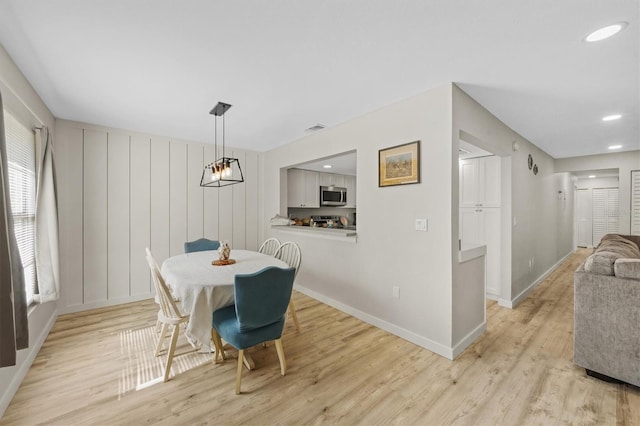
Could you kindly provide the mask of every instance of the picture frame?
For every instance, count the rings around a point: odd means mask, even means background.
[[[379,187],[413,184],[420,183],[420,140],[379,150],[379,162],[378,166],[379,182]]]

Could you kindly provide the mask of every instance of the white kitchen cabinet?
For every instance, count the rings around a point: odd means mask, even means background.
[[[320,172],[319,175],[319,186],[330,186],[331,184],[331,175],[330,173],[326,173]]]
[[[500,207],[500,157],[496,156],[490,156],[460,161],[459,165],[460,197],[459,208],[481,207]]]
[[[345,184],[345,179],[347,176],[339,174],[333,173],[327,173],[319,172],[319,186],[328,186],[345,187],[346,183]]]
[[[347,204],[345,207],[355,208],[357,199],[356,194],[357,189],[356,186],[356,176],[344,175],[344,186],[347,191]]]
[[[319,208],[319,173],[313,171],[297,169],[290,169],[288,172],[287,182],[288,190],[288,207]]]
[[[461,243],[462,247],[476,245],[486,245],[486,290],[489,295],[500,296],[500,208],[461,208],[459,217],[460,235]]]

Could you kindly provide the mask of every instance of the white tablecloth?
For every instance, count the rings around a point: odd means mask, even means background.
[[[287,268],[287,264],[279,259],[252,251],[231,249],[230,258],[236,260],[235,264],[224,266],[214,266],[210,263],[220,257],[217,251],[205,251],[182,254],[168,258],[162,264],[161,273],[168,285],[172,288],[174,295],[181,300],[181,308],[183,312],[190,314],[190,319],[187,325],[186,334],[190,340],[202,346],[202,350],[210,350],[210,343],[212,319],[213,312],[217,309],[234,304],[234,278],[236,274],[244,274],[256,272],[268,266]]]

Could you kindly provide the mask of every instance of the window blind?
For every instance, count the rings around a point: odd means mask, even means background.
[[[35,204],[36,200],[35,141],[34,132],[25,126],[9,113],[4,111],[9,181],[11,205],[14,223],[14,229],[24,270],[26,292],[28,305],[33,302],[33,295],[36,290],[35,245]]]

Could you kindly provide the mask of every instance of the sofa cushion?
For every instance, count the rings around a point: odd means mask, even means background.
[[[618,252],[626,257],[633,258],[640,258],[640,247],[635,242],[616,234],[606,234],[601,240],[595,251],[603,250],[608,251]],[[611,248],[615,248],[612,251]]]
[[[616,277],[637,279],[640,280],[640,259],[617,259],[614,264],[614,272]]]
[[[619,259],[640,259],[640,248],[633,242],[618,235],[612,234],[607,234],[602,239],[595,252],[586,260],[584,269],[588,272],[605,275],[616,275],[614,267],[615,262]],[[628,267],[622,266],[623,269]]]
[[[619,259],[620,255],[612,252],[604,251],[598,251],[588,257],[585,263],[584,267],[585,271],[597,274],[613,276],[614,274],[614,267],[615,261]]]

